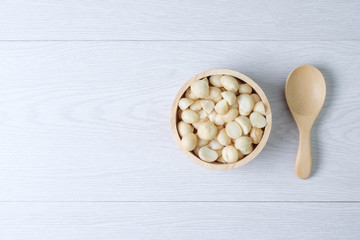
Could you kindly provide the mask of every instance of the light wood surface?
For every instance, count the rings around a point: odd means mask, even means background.
[[[296,1],[279,0],[271,1],[264,0],[222,1],[210,2],[206,0],[188,1],[174,1],[170,4],[165,0],[146,1],[148,0],[128,1],[106,0],[102,1],[86,0],[81,1],[67,0],[60,2],[55,0],[41,1],[4,0],[0,9],[0,39],[5,40],[144,40],[217,40],[221,41],[240,40],[252,41],[257,40],[281,40],[308,41],[319,40],[323,41],[346,40],[360,40],[360,33],[358,29],[360,2],[353,0],[344,2],[340,0]],[[200,69],[199,73],[207,69]]]
[[[286,240],[290,239],[300,240],[309,238],[334,240],[343,239],[350,239],[357,240],[356,229],[360,223],[359,217],[360,213],[359,203],[286,203],[282,202],[274,203],[259,202],[255,203],[243,202],[239,203],[229,202],[132,202],[123,203],[105,202],[100,203],[82,202],[78,203],[2,203],[0,210],[0,239],[50,239],[54,240],[103,239],[126,239],[130,240],[147,239],[226,239],[235,240],[240,238],[248,240],[257,239],[275,239]]]
[[[189,80],[180,88],[173,101],[171,108],[171,113],[170,122],[172,134],[174,139],[178,146],[186,156],[199,165],[210,169],[217,170],[229,170],[237,168],[243,166],[251,161],[262,151],[266,144],[270,135],[272,124],[272,117],[270,105],[268,100],[264,92],[261,88],[257,83],[247,76],[239,72],[233,70],[225,69],[211,69],[213,70],[208,70],[201,73],[197,74]],[[178,132],[177,125],[178,121],[177,114],[179,109],[178,105],[180,99],[184,96],[185,92],[194,82],[204,78],[212,76],[213,75],[229,75],[241,80],[251,86],[254,92],[258,94],[264,104],[266,111],[265,115],[267,124],[264,130],[264,133],[260,142],[252,152],[239,161],[231,164],[224,164],[215,162],[213,163],[203,161],[195,155],[182,147],[181,142],[180,136]]]
[[[170,2],[162,1],[31,1],[15,0],[1,2],[0,14],[0,239],[47,239],[216,239],[295,239],[359,239],[360,167],[360,129],[357,124],[359,118],[360,84],[358,77],[360,58],[359,1],[223,1],[219,2],[195,1]],[[204,70],[216,68],[234,69],[249,76],[261,86],[270,102],[273,120],[271,135],[264,149],[255,160],[233,171],[212,171],[198,166],[184,156],[173,141],[169,122],[171,105],[175,95],[187,79]],[[298,143],[298,130],[286,103],[284,91],[286,78],[291,70],[302,64],[313,64],[324,74],[327,86],[326,100],[312,131],[313,172],[311,178],[302,182],[294,175],[294,164]]]
[[[356,75],[360,58],[360,44],[356,42],[303,42],[299,48],[299,42],[212,42],[124,42],[0,42],[2,85],[0,89],[1,103],[0,146],[0,175],[2,179],[0,201],[79,201],[83,200],[106,201],[151,201],[220,200],[319,201],[360,201],[360,181],[358,156],[360,152],[359,128],[354,126],[359,114],[358,101],[359,83]],[[183,83],[201,70],[224,65],[250,75],[265,91],[272,108],[273,122],[272,131],[268,142],[255,161],[233,171],[217,172],[202,168],[187,159],[177,147],[171,135],[169,120],[172,101]],[[314,171],[311,179],[305,183],[294,176],[294,164],[298,143],[298,130],[285,101],[284,87],[289,71],[302,63],[311,63],[319,68],[327,81],[327,98],[314,127],[312,137],[314,161]],[[339,139],[347,139],[346,147],[339,145]],[[290,56],[291,49],[298,49],[299,53]],[[269,61],[275,53],[278,62]]]
[[[294,69],[289,75],[286,82],[285,91],[287,103],[292,114],[299,129],[299,146],[297,155],[295,168],[297,176],[302,179],[306,179],[310,177],[313,163],[312,161],[311,138],[311,130],[316,119],[324,103],[326,94],[326,85],[324,77],[316,67],[309,65],[303,65]]]

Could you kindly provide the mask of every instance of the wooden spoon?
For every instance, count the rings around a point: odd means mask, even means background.
[[[299,129],[299,136],[300,134],[299,145],[295,167],[297,176],[302,179],[306,179],[311,175],[312,167],[311,132],[312,127],[324,103],[326,92],[326,86],[324,77],[318,69],[310,65],[303,65],[294,69],[289,75],[286,83],[285,92],[287,103]]]

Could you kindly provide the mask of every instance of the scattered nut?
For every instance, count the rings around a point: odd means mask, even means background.
[[[180,121],[177,125],[178,131],[180,136],[182,137],[186,134],[189,133],[193,133],[194,129],[194,127],[189,124],[184,122],[185,121]]]
[[[209,94],[209,85],[206,81],[202,80],[198,80],[193,83],[190,88],[194,95],[199,98],[204,98],[208,96]]]
[[[226,129],[221,129],[219,132],[218,137],[217,135],[217,140],[221,145],[226,146],[230,144],[231,142],[231,138],[227,135],[226,130]]]
[[[183,98],[179,100],[179,106],[181,110],[184,110],[188,108],[194,101],[194,100],[187,98]]]
[[[227,102],[230,105],[234,104],[236,101],[236,96],[234,92],[228,91],[224,91],[226,92],[222,92],[221,95]]]
[[[235,120],[241,127],[244,135],[246,135],[250,132],[251,128],[251,123],[248,117],[244,116],[238,116],[240,117],[235,118]]]
[[[188,133],[184,135],[181,140],[181,144],[187,151],[191,151],[194,150],[197,144],[197,138],[195,134],[191,133]]]
[[[251,86],[247,84],[239,84],[239,93],[242,94],[251,94],[252,90]]]
[[[254,107],[253,111],[256,112],[257,112],[265,116],[265,107],[263,102],[257,102]]]
[[[217,129],[215,125],[213,123],[209,122],[203,122],[199,127],[197,132],[199,137],[202,139],[206,140],[210,140],[214,139],[217,135]]]
[[[259,128],[254,128],[256,127],[252,128],[250,134],[250,138],[251,138],[253,143],[255,144],[259,144],[261,139],[263,135],[263,130]]]
[[[233,77],[231,76],[225,75],[220,78],[221,85],[228,91],[237,92],[239,88],[239,85],[237,80]]]
[[[223,99],[219,101],[215,106],[215,111],[219,114],[225,114],[228,110],[228,105],[225,99]]]
[[[234,146],[227,146],[223,148],[222,153],[222,158],[223,158],[225,162],[230,163],[236,163],[234,162],[238,161],[238,152]]]
[[[189,123],[194,123],[198,121],[199,121],[199,116],[195,111],[188,109],[186,109],[186,110],[182,112],[181,117],[184,122]]]
[[[266,126],[266,121],[265,117],[261,115],[261,114],[257,112],[254,112],[250,114],[250,121],[253,127],[260,128],[262,128]]]
[[[226,132],[229,137],[234,139],[238,138],[242,135],[242,131],[240,126],[239,125],[239,124],[234,121],[227,123],[226,126]]]
[[[206,146],[204,146],[199,149],[199,157],[203,160],[207,162],[212,162],[217,161],[215,160],[219,157],[218,156],[217,152],[211,149]]]

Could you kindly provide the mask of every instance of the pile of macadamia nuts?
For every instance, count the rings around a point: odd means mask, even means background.
[[[179,121],[177,125],[178,132],[181,138],[181,144],[184,149],[193,153],[205,162],[234,163],[252,152],[263,136],[263,130],[267,123],[265,115],[265,107],[259,96],[254,92],[251,86],[229,75],[214,75],[194,82],[186,91],[184,97],[179,100],[179,105],[178,115]]]

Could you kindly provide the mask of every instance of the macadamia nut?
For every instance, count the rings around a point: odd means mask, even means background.
[[[181,116],[183,121],[187,123],[194,123],[198,121],[199,121],[199,116],[195,111],[188,109],[186,109],[186,110],[182,112]]]
[[[252,90],[251,86],[247,84],[239,84],[239,93],[242,94],[251,94]]]
[[[251,95],[245,94],[241,94],[238,99],[238,102],[240,115],[242,115],[246,116],[250,114],[253,109],[254,105],[254,101],[253,100],[250,96]]]
[[[198,148],[205,146],[209,144],[209,140],[204,140],[199,138],[197,142],[197,147],[200,147]]]
[[[225,114],[228,110],[228,105],[225,99],[223,99],[219,101],[215,106],[215,111],[219,114]]]
[[[259,144],[261,139],[263,135],[263,130],[259,128],[255,128],[255,127],[251,129],[250,134],[250,138],[251,138],[253,143],[255,144]]]
[[[260,128],[262,128],[266,126],[266,119],[261,114],[257,112],[254,112],[250,114],[250,121],[253,127]]]
[[[206,146],[204,146],[199,149],[199,157],[203,160],[207,162],[213,162],[217,160],[218,156],[217,152],[214,150],[213,150]]]
[[[226,163],[222,156],[219,156],[217,160],[218,162],[222,163]]]
[[[209,100],[201,100],[201,106],[203,110],[205,110],[206,113],[210,114],[214,108],[215,105],[213,101]]]
[[[210,82],[213,86],[218,87],[222,87],[220,79],[221,77],[221,75],[214,75],[210,77]]]
[[[222,92],[221,95],[223,98],[224,99],[226,100],[229,105],[231,105],[235,103],[236,101],[236,96],[234,92],[228,91],[224,91],[226,92]]]
[[[225,75],[220,78],[221,85],[228,91],[237,92],[239,88],[239,85],[237,80],[233,77],[231,76]]]
[[[225,146],[229,145],[231,142],[231,138],[227,135],[226,130],[227,129],[221,129],[219,132],[219,133],[217,137],[218,142],[222,145]]]
[[[213,110],[209,115],[208,113],[208,117],[211,122],[214,122],[215,120],[216,115],[217,115],[216,111]]]
[[[188,89],[187,90],[185,94],[185,97],[189,99],[195,100],[199,98],[196,96],[195,95],[191,90],[190,88]]]
[[[249,154],[247,153],[252,146],[252,141],[250,137],[244,136],[240,136],[242,137],[237,138],[235,142],[235,148],[241,151],[244,155]]]
[[[201,147],[198,146],[197,145],[193,151],[193,153],[197,156],[199,156],[199,151]]]
[[[220,144],[217,140],[218,139],[214,139],[210,141],[208,145],[209,148],[213,150],[218,150],[223,148],[224,146]]]
[[[256,112],[261,113],[259,114],[265,115],[265,107],[263,102],[257,102],[254,107],[253,111]]]
[[[238,160],[240,160],[244,157],[244,153],[243,155],[240,150],[236,150],[238,151]]]
[[[179,100],[179,106],[181,110],[184,110],[188,108],[194,101],[194,100],[187,98],[183,98]]]
[[[190,109],[194,111],[198,111],[201,110],[202,106],[201,108],[201,100],[196,100],[190,105]]]
[[[199,98],[204,98],[208,96],[209,94],[209,85],[206,81],[202,80],[198,80],[193,83],[190,88],[194,95]]]
[[[225,124],[225,121],[222,116],[223,115],[217,114],[215,118],[214,122],[217,126],[221,126]]]
[[[194,150],[197,144],[197,138],[195,134],[191,133],[188,133],[184,135],[181,140],[181,144],[187,151],[191,151]]]
[[[222,99],[221,92],[220,88],[216,87],[210,87],[209,90],[209,96],[206,98],[215,102],[221,101],[220,100]]]
[[[178,130],[180,136],[182,137],[186,134],[189,133],[193,133],[194,129],[190,124],[183,122],[185,121],[180,121],[177,126]]]
[[[228,110],[228,112],[222,115],[223,120],[227,123],[233,121],[238,115],[238,110],[234,108],[232,108]]]
[[[250,95],[253,99],[255,104],[258,102],[262,101],[261,100],[259,96],[256,94],[254,93]]]
[[[246,155],[250,154],[253,150],[253,145],[251,144],[250,148],[249,148],[246,150],[241,152],[245,155]]]
[[[210,140],[214,139],[217,135],[217,129],[215,125],[213,123],[209,122],[205,122],[201,124],[200,125],[197,132],[199,137],[202,139],[206,140]]]
[[[205,119],[209,116],[208,115],[202,108],[199,112],[198,110],[198,113],[200,120],[207,120]]]
[[[204,77],[204,78],[200,80],[205,81],[209,86],[209,81],[207,77]]]
[[[235,163],[238,159],[238,152],[234,146],[227,146],[223,148],[222,153],[222,158],[223,158],[225,162],[230,163]]]
[[[197,131],[198,129],[202,123],[208,122],[209,121],[205,118],[206,119],[198,119],[200,120],[194,123],[192,123],[192,125]]]
[[[242,131],[240,126],[239,125],[239,124],[234,121],[227,123],[226,126],[226,132],[229,137],[234,139],[238,138],[242,135]]]
[[[239,124],[242,129],[244,135],[246,135],[250,132],[251,128],[251,123],[248,117],[244,116],[240,116],[236,118],[235,117],[235,121]]]

